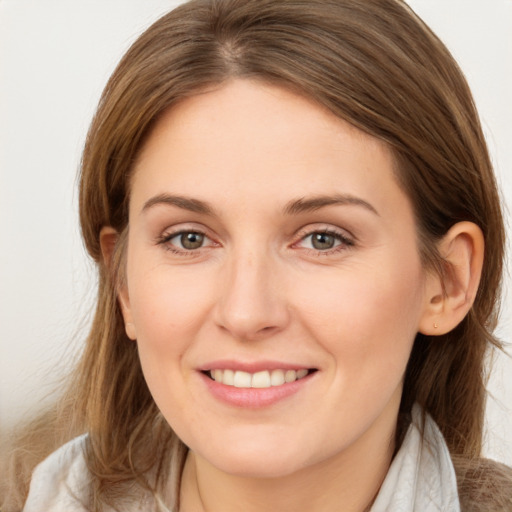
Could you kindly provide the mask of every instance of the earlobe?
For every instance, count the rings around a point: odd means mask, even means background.
[[[100,243],[103,261],[105,265],[108,269],[111,269],[113,254],[119,239],[119,233],[113,228],[109,226],[104,226],[100,232]],[[131,313],[130,304],[126,285],[124,284],[118,291],[118,299],[125,324],[125,330],[127,335],[131,340],[135,340],[137,336]]]
[[[132,339],[130,340],[135,341],[137,337],[135,327],[133,323],[129,322],[125,322],[125,331],[129,339]]]
[[[469,222],[461,222],[454,225],[443,238],[440,242],[438,248],[440,255],[443,259],[444,272],[442,276],[433,273],[428,276],[425,291],[425,309],[419,327],[419,332],[429,335],[441,335],[453,330],[465,317],[474,303],[480,280],[482,270],[484,254],[484,239],[482,231],[476,224]]]

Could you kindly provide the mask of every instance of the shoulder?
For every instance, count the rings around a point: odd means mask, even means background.
[[[484,458],[472,460],[458,456],[452,456],[457,478],[461,507],[462,512],[500,512],[512,510],[512,468],[500,463]]]
[[[512,512],[512,468],[498,462],[484,458],[474,458],[450,453],[446,444],[443,440],[438,444],[444,451],[444,457],[450,460],[454,477],[456,481],[456,488],[461,512]],[[442,433],[432,419],[426,413],[424,425],[421,429],[426,439],[430,441],[437,438],[439,440],[443,439]],[[429,441],[430,449],[432,449],[433,443]]]
[[[86,460],[89,438],[87,434],[78,437],[60,447],[36,467],[32,476],[28,497],[22,512],[90,512],[93,503],[98,504],[98,496],[93,496],[93,490],[96,486]],[[119,510],[126,512],[135,512],[141,510],[167,510],[161,499],[132,479],[126,482],[117,482],[115,486],[115,497],[105,501],[101,497],[101,511],[106,512],[112,512]]]
[[[32,478],[28,497],[23,512],[41,512],[50,510],[54,512],[84,512],[88,510],[89,493],[91,480],[84,455],[88,436],[82,435],[65,444],[39,464],[34,471]]]

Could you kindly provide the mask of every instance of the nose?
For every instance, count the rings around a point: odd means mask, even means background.
[[[272,262],[271,258],[263,252],[259,254],[249,254],[234,256],[231,261],[226,262],[225,271],[219,277],[221,281],[219,298],[215,308],[215,321],[220,328],[230,333],[234,338],[244,341],[249,341],[267,338],[283,330],[289,324],[289,309],[281,281],[278,277],[281,273],[278,268],[277,262]]]

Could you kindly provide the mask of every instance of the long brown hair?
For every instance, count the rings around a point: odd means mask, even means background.
[[[436,242],[458,221],[469,220],[481,227],[485,238],[485,260],[479,291],[470,313],[456,329],[442,337],[417,336],[405,377],[401,411],[405,417],[414,402],[419,402],[440,426],[455,461],[480,457],[485,401],[484,356],[489,347],[500,345],[492,335],[497,319],[504,247],[504,230],[495,180],[479,120],[466,80],[448,50],[402,0],[193,0],[168,13],[148,29],[126,53],[107,84],[89,132],[83,156],[80,183],[80,220],[86,248],[99,267],[99,292],[94,322],[83,355],[64,401],[72,407],[73,431],[89,432],[87,461],[94,478],[91,507],[100,511],[102,502],[115,500],[111,492],[136,479],[157,492],[167,478],[170,459],[179,466],[184,448],[158,411],[144,380],[135,345],[127,339],[116,297],[117,283],[122,274],[132,165],[144,141],[161,114],[182,99],[232,78],[253,78],[286,87],[308,97],[361,130],[386,142],[396,158],[397,178],[413,204],[417,223],[419,246],[425,266],[442,273],[444,265],[436,251]],[[102,259],[98,235],[103,226],[112,226],[121,234],[109,270]]]

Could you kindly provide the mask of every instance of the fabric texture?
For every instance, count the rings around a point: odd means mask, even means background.
[[[415,405],[412,412],[412,420],[401,447],[393,461],[370,512],[460,512],[456,475],[449,452],[441,432],[430,416],[425,416],[424,436],[421,435],[422,413],[420,406]]]
[[[425,418],[424,435],[421,435],[423,420],[423,415],[419,406],[415,405],[412,412],[412,420],[401,447],[395,457],[370,512],[460,512],[456,476],[447,446],[440,431],[432,419],[427,414]],[[22,512],[88,512],[87,504],[89,500],[90,478],[83,453],[86,440],[85,435],[71,441],[52,454],[38,466],[34,472],[27,501]],[[122,512],[169,511],[160,500],[157,501],[141,488],[138,498],[128,503],[122,503]],[[111,512],[111,508],[104,512]]]
[[[40,512],[46,511],[51,512],[88,512],[86,506],[90,479],[83,454],[86,434],[74,439],[61,447],[36,467],[31,480],[29,495],[24,507],[23,511]]]

